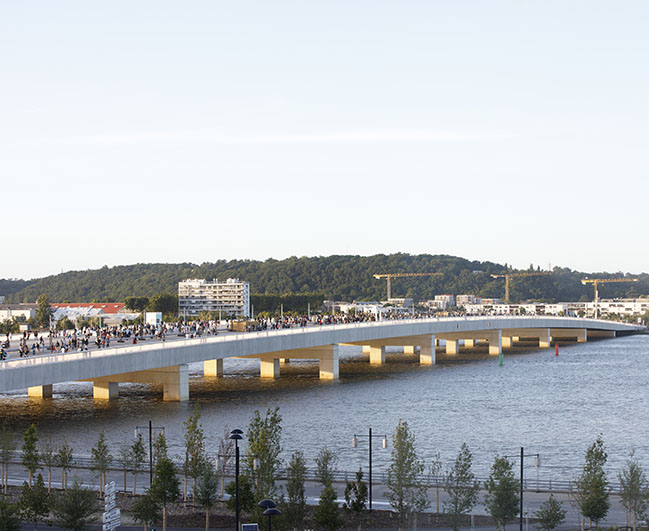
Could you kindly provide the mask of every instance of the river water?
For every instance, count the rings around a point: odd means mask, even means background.
[[[164,403],[160,387],[136,384],[121,384],[119,398],[109,403],[93,402],[90,382],[55,385],[53,400],[30,400],[25,393],[12,393],[0,397],[0,418],[20,432],[33,421],[38,425],[40,436],[55,443],[65,440],[80,454],[88,454],[102,428],[115,449],[132,439],[135,425],[165,426],[171,455],[183,455],[183,423],[198,403],[210,453],[214,453],[226,427],[246,429],[253,412],[279,406],[283,421],[282,443],[284,458],[297,448],[303,450],[310,461],[324,445],[334,450],[339,458],[339,469],[352,471],[367,464],[367,439],[360,439],[358,448],[352,449],[352,434],[366,434],[369,426],[375,434],[391,436],[399,419],[405,419],[416,435],[418,453],[429,462],[438,451],[445,465],[450,464],[464,441],[474,454],[474,472],[485,477],[496,454],[517,456],[522,445],[527,453],[541,455],[540,478],[558,480],[574,478],[582,464],[586,449],[601,433],[609,455],[609,472],[616,474],[633,448],[643,465],[649,469],[649,368],[649,335],[637,335],[580,344],[562,342],[558,358],[552,349],[541,350],[525,345],[505,350],[503,367],[483,347],[448,357],[438,350],[438,365],[431,367],[419,366],[417,356],[404,354],[388,347],[387,363],[381,367],[371,366],[358,347],[341,347],[340,381],[319,381],[317,363],[297,360],[282,366],[280,379],[273,381],[259,379],[257,360],[225,360],[225,378],[203,378],[200,364],[191,365],[190,402]],[[383,451],[378,440],[374,444],[375,470],[384,470],[390,458],[390,445]]]

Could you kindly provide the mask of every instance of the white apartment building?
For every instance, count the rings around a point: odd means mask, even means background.
[[[472,304],[480,304],[480,298],[476,297],[472,294],[460,294],[462,295],[457,295],[456,300],[456,305],[459,307],[465,307]]]
[[[221,282],[217,279],[210,280],[202,279],[190,279],[179,282],[178,289],[179,315],[196,316],[202,311],[222,312],[223,317],[231,315],[239,317],[250,317],[250,284],[235,278],[228,278],[225,282]]]

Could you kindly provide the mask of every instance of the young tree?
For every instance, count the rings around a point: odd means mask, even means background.
[[[138,434],[138,436],[133,443],[130,450],[131,458],[131,470],[133,477],[133,495],[136,495],[137,480],[137,476],[144,468],[146,457],[146,452],[141,435]]]
[[[216,474],[211,466],[205,466],[194,490],[194,498],[197,504],[205,510],[205,531],[209,531],[209,516],[210,512],[214,507],[218,499],[218,479]]]
[[[338,459],[335,453],[327,447],[323,447],[319,452],[315,459],[316,465],[316,477],[323,486],[331,485],[333,481]]]
[[[102,430],[95,446],[91,450],[91,468],[98,474],[99,482],[99,490],[100,496],[103,496],[103,489],[106,482],[106,473],[113,461],[108,444],[106,443],[104,430]]]
[[[416,455],[415,436],[410,430],[406,421],[400,419],[393,435],[393,445],[391,463],[388,469],[386,485],[388,489],[387,496],[392,506],[398,514],[401,526],[405,524],[408,517],[414,512],[424,510],[428,504],[428,499],[426,489],[420,478],[424,471],[424,462]]]
[[[566,511],[562,508],[562,504],[555,499],[552,494],[551,494],[548,500],[544,502],[534,514],[535,518],[538,519],[537,529],[545,531],[552,531],[564,522],[566,514]]]
[[[40,452],[41,456],[41,460],[47,469],[48,475],[48,481],[47,492],[50,493],[51,491],[51,486],[52,470],[56,465],[56,457],[54,452],[54,448],[50,440],[42,445]]]
[[[320,496],[320,500],[314,511],[313,520],[317,527],[327,531],[335,531],[340,528],[343,524],[336,501],[337,496],[335,491],[331,485],[326,485],[322,490]]]
[[[159,521],[161,513],[161,508],[157,500],[153,499],[148,492],[146,495],[138,497],[132,508],[132,514],[135,521],[143,524],[144,531],[147,531],[147,525],[152,527]]]
[[[149,490],[150,496],[162,506],[163,531],[166,531],[166,526],[167,522],[166,513],[167,505],[176,501],[179,497],[179,481],[176,475],[176,467],[170,459],[162,457],[157,461],[154,473],[153,481]]]
[[[362,526],[364,513],[368,498],[368,486],[363,480],[363,476],[362,467],[357,471],[355,481],[351,482],[347,481],[344,493],[345,501],[343,504],[343,508],[347,511],[352,513],[357,524],[358,531],[360,531]]]
[[[219,443],[218,453],[220,465],[221,490],[220,494],[222,499],[224,492],[224,486],[226,471],[230,462],[234,458],[235,452],[235,448],[234,441],[228,437],[230,437],[230,430],[227,425],[224,429],[224,434]]]
[[[31,424],[29,428],[26,431],[23,438],[22,455],[22,465],[28,470],[29,476],[29,484],[31,487],[34,473],[39,469],[39,454],[37,446],[38,438],[37,429],[35,424]]]
[[[281,450],[281,417],[278,406],[274,410],[268,409],[264,418],[262,418],[259,411],[255,411],[249,426],[247,436],[247,455],[246,462],[247,474],[256,484],[256,496],[258,500],[275,498],[277,493],[275,483],[281,461],[279,457]],[[254,459],[258,460],[257,470],[254,470]]]
[[[440,478],[442,470],[442,463],[441,458],[439,452],[435,454],[435,455],[429,467],[429,475],[431,479],[435,484],[436,502],[436,513],[439,514],[440,510],[440,503],[439,505],[440,498],[439,494],[440,488]]]
[[[253,514],[257,507],[256,504],[256,499],[252,482],[247,476],[241,475],[239,478],[239,507],[241,512],[248,514]],[[229,499],[226,502],[226,506],[233,514],[236,510],[236,499],[235,495],[236,491],[236,485],[235,481],[232,481],[226,485],[225,491],[229,495]]]
[[[184,487],[183,498],[186,502],[187,496],[187,481],[188,475],[193,481],[193,488],[195,491],[197,479],[202,475],[204,469],[207,465],[207,458],[205,452],[205,445],[203,429],[200,423],[200,412],[196,404],[193,413],[184,424],[185,432],[184,436],[185,440],[185,460],[183,469],[184,481]]]
[[[506,524],[514,518],[519,512],[519,505],[520,501],[519,492],[519,484],[514,476],[512,463],[506,458],[497,456],[494,461],[491,473],[486,483],[486,487],[487,493],[485,497],[485,506],[488,513],[496,522],[499,530],[505,531]]]
[[[49,513],[51,501],[50,496],[45,487],[42,475],[39,473],[33,486],[30,486],[24,481],[20,500],[18,505],[23,519],[30,521],[34,523],[34,531],[36,531],[39,522],[43,520]]]
[[[15,451],[16,447],[15,437],[12,431],[4,423],[2,428],[0,431],[0,461],[2,465],[2,481],[3,491],[5,495],[7,494],[8,480],[8,469],[12,454]]]
[[[301,451],[295,451],[291,456],[287,469],[287,479],[286,484],[287,498],[284,503],[282,512],[286,520],[287,524],[295,530],[302,525],[305,516],[306,506],[305,486],[306,472],[306,461]]]
[[[73,483],[59,498],[55,500],[52,507],[52,511],[55,517],[55,523],[60,527],[74,531],[82,531],[91,523],[95,520],[95,516],[99,509],[97,501],[96,494],[91,490],[82,486],[76,477]]]
[[[163,432],[160,432],[153,442],[153,463],[155,467],[160,459],[168,459],[168,449],[165,436]]]
[[[605,451],[602,439],[600,435],[586,453],[584,466],[582,472],[575,482],[576,486],[576,501],[583,515],[597,526],[599,521],[607,515],[610,505],[608,489],[608,483],[604,469],[607,459],[607,454]]]
[[[132,459],[131,446],[127,444],[122,444],[120,447],[118,457],[118,461],[122,468],[123,474],[123,478],[124,492],[127,493],[127,472],[132,469]]]
[[[649,490],[647,480],[644,472],[633,451],[632,451],[624,469],[618,473],[618,477],[621,487],[621,494],[620,494],[622,505],[627,509],[628,517],[628,522],[632,521],[633,530],[636,531],[638,518],[643,519],[647,510],[649,498]]]
[[[72,447],[64,441],[59,447],[55,455],[55,465],[61,469],[61,486],[64,490],[67,489],[67,483],[68,473],[71,469],[74,463]]]
[[[479,482],[475,480],[475,476],[472,471],[472,465],[473,457],[466,443],[463,443],[453,466],[445,475],[444,479],[445,489],[448,494],[448,501],[444,501],[444,511],[449,526],[455,531],[459,529],[463,516],[469,514],[478,501]]]
[[[0,531],[21,531],[21,523],[19,515],[19,510],[17,506],[10,503],[5,499],[0,499]]]

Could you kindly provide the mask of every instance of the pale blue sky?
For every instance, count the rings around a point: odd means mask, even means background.
[[[69,270],[142,262],[169,262],[382,252],[441,253],[527,266],[531,263],[561,265],[582,270],[649,271],[646,242],[649,178],[649,2],[643,1],[297,1],[116,1],[104,2],[60,0],[0,3],[0,171],[4,236],[0,276],[28,278]]]

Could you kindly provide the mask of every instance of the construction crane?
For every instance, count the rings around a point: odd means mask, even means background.
[[[437,271],[437,273],[400,273],[378,274],[374,274],[373,277],[377,279],[381,279],[385,278],[387,281],[387,298],[390,299],[391,297],[391,279],[399,277],[410,277],[433,276],[439,276],[444,274]]]
[[[511,278],[548,275],[553,274],[549,271],[528,271],[530,272],[515,273],[495,274],[491,274],[491,278],[505,278],[505,302],[508,303],[510,302],[510,296],[509,283]]]
[[[629,282],[636,282],[639,280],[636,278],[605,278],[591,279],[587,277],[587,278],[581,280],[582,285],[593,284],[594,290],[594,302],[595,318],[599,317],[598,316],[598,303],[599,299],[598,286],[600,284],[610,283]]]

